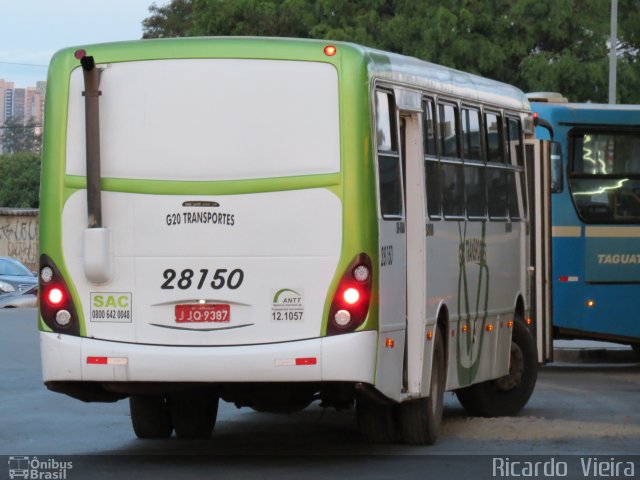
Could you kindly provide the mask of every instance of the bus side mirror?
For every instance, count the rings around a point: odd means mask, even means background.
[[[537,113],[534,113],[533,120],[534,127],[538,127],[539,126],[548,130],[551,138],[553,141],[554,133],[551,123],[539,117]]]

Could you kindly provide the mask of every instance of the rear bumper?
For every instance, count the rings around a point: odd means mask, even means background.
[[[44,381],[129,382],[312,382],[336,381],[374,383],[377,335],[375,330],[328,337],[281,343],[258,345],[210,347],[194,346],[166,346],[131,344],[40,332],[41,355]]]

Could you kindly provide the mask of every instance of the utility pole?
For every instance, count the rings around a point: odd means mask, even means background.
[[[609,86],[609,104],[615,104],[616,102],[617,52],[617,20],[618,0],[611,0],[611,27],[610,50]]]

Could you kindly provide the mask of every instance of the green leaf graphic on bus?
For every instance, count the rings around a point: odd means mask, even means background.
[[[302,295],[296,291],[291,289],[285,288],[285,289],[278,290],[274,296],[273,301],[274,304],[279,303],[292,303],[290,302],[301,303]],[[289,292],[296,295],[295,299],[291,296],[284,296],[285,292]]]

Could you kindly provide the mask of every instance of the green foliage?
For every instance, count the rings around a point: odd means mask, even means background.
[[[40,160],[40,156],[30,153],[21,153],[0,155],[0,207],[9,208],[38,208],[39,204]]]
[[[343,40],[408,55],[514,84],[525,91],[559,91],[573,101],[606,101],[608,94],[610,0],[423,0],[418,2],[410,0],[174,0],[164,8],[150,7],[151,15],[144,23],[145,37],[201,35],[255,35]],[[618,55],[618,100],[623,103],[640,103],[640,0],[619,0]]]
[[[28,152],[39,153],[41,150],[41,136],[38,132],[38,126],[32,118],[25,124],[20,118],[10,117],[6,121],[0,130],[0,139],[2,146],[2,151],[7,153]]]
[[[314,1],[306,0],[237,0],[233,1],[221,0],[193,0],[193,21],[190,34],[195,35],[242,36],[246,35],[259,36],[293,37],[300,38],[308,37],[309,28],[317,22],[316,6]]]
[[[172,0],[169,4],[163,7],[158,7],[154,2],[149,8],[151,16],[143,20],[143,38],[183,37],[187,35],[192,25],[192,4],[191,0]]]

